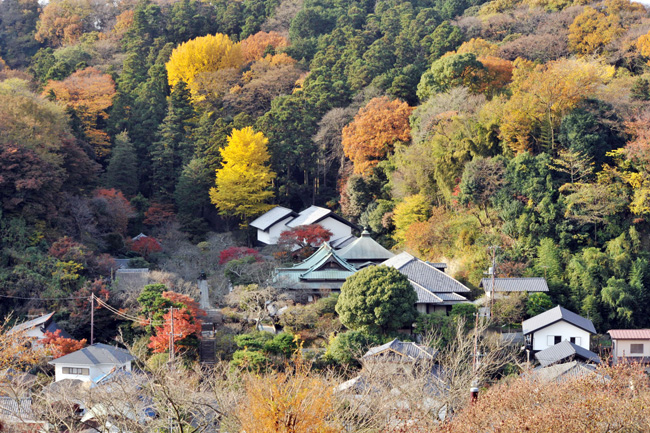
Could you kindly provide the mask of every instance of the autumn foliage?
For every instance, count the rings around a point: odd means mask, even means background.
[[[110,151],[110,142],[108,134],[98,127],[98,119],[108,119],[107,109],[112,105],[112,99],[115,94],[115,84],[110,75],[103,73],[92,66],[74,73],[62,81],[49,81],[43,91],[43,96],[53,96],[59,101],[74,109],[83,126],[84,132],[99,158],[106,157]]]
[[[265,57],[265,52],[271,47],[274,51],[288,46],[288,42],[286,38],[274,31],[269,32],[259,32],[245,39],[240,43],[243,59],[245,63],[261,59]]]
[[[188,348],[188,337],[198,336],[201,330],[201,322],[198,316],[205,315],[204,311],[200,309],[198,303],[193,299],[186,295],[174,292],[163,292],[162,297],[170,301],[178,307],[172,311],[167,311],[163,316],[164,323],[158,325],[155,329],[155,335],[151,337],[148,346],[156,353],[161,353],[167,351],[169,347],[172,324],[172,316],[173,318],[173,338],[175,345],[175,352],[179,352]]]
[[[131,250],[139,254],[145,258],[149,258],[150,254],[160,252],[162,251],[162,247],[158,241],[153,237],[149,236],[145,236],[138,239],[132,242],[130,246]]]
[[[282,232],[277,244],[289,249],[311,247],[320,247],[325,242],[329,241],[332,235],[332,232],[318,224],[313,224],[309,225],[301,225]]]
[[[194,96],[198,93],[193,85],[197,77],[202,74],[214,72],[223,69],[240,67],[243,61],[240,45],[232,42],[228,36],[223,34],[216,34],[196,38],[183,43],[174,49],[169,60],[166,64],[169,85],[173,87],[181,81],[187,83]]]
[[[373,98],[366,106],[361,109],[352,122],[343,129],[342,136],[342,142],[344,153],[354,164],[354,174],[368,174],[373,167],[392,150],[393,146],[397,141],[406,142],[410,141],[410,128],[408,119],[413,109],[405,103],[385,97]]]
[[[152,226],[160,226],[172,222],[175,218],[174,208],[173,205],[155,202],[150,205],[144,214],[145,218],[142,223]]]
[[[253,257],[259,258],[259,252],[253,248],[243,247],[230,247],[220,252],[219,257],[219,264],[223,265],[227,263],[232,260],[239,259],[250,256],[255,256]]]
[[[121,191],[114,189],[99,189],[94,192],[94,200],[101,201],[105,209],[105,213],[108,220],[107,225],[111,227],[115,232],[125,235],[127,230],[128,220],[134,215],[134,211],[128,200],[124,196]]]
[[[60,336],[62,330],[58,329],[53,333],[47,330],[45,333],[45,338],[41,340],[41,344],[48,348],[55,359],[84,348],[87,343],[87,339],[77,340]]]
[[[263,376],[249,375],[245,381],[246,395],[243,403],[240,407],[238,413],[241,424],[241,431],[261,433],[336,433],[344,430],[343,426],[333,421],[337,404],[333,391],[333,384],[315,374],[299,362],[295,367],[290,365],[283,373],[271,373]]]
[[[268,210],[271,206],[265,203],[275,195],[269,188],[275,175],[266,164],[270,158],[267,147],[268,139],[260,132],[255,132],[250,126],[240,130],[234,129],[228,139],[228,145],[220,151],[223,159],[222,168],[216,171],[216,187],[210,189],[210,198],[222,215],[234,215],[244,220]]]

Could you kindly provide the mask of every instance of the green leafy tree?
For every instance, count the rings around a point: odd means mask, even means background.
[[[354,330],[349,332],[340,333],[330,341],[326,351],[325,358],[340,365],[353,366],[359,366],[359,359],[372,346],[383,344],[383,339],[376,335]]]
[[[417,300],[417,295],[407,278],[396,269],[384,266],[371,266],[361,270],[348,278],[342,286],[336,309],[342,324],[351,329],[371,333],[385,334],[409,325],[415,320],[416,312],[414,305]]]
[[[472,53],[466,53],[462,54],[454,54],[443,57],[433,62],[430,69],[423,74],[418,86],[417,95],[422,101],[426,100],[435,94],[447,91],[454,87],[462,86],[467,87],[472,91],[478,92],[479,80],[479,73],[484,70],[483,64],[477,60],[476,55]]]
[[[532,317],[542,313],[554,307],[554,304],[551,299],[550,296],[545,293],[533,293],[528,296],[526,303],[526,314],[528,317]]]

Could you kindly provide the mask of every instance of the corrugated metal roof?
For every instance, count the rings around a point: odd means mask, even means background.
[[[135,359],[129,352],[123,349],[116,347],[100,343],[92,345],[51,361],[48,363],[53,365],[60,364],[87,365],[110,364],[122,364]]]
[[[362,260],[366,261],[385,260],[392,258],[396,254],[394,254],[375,241],[370,235],[368,231],[364,230],[359,238],[337,252],[340,256],[347,260]]]
[[[546,366],[570,359],[582,359],[582,360],[598,364],[601,362],[598,355],[582,347],[568,341],[563,341],[535,354],[535,356],[542,366]]]
[[[613,329],[608,331],[612,339],[621,340],[641,340],[650,339],[650,329]]]
[[[395,267],[397,269],[411,280],[417,283],[434,293],[469,293],[471,290],[450,276],[441,271],[432,265],[416,258],[408,253],[404,252],[382,263],[384,265]]]
[[[27,321],[15,326],[9,330],[8,334],[18,333],[32,328],[39,327],[44,324],[51,319],[54,314],[54,312],[48,313],[37,318]]]
[[[549,290],[545,278],[495,278],[494,281],[496,292],[548,292]],[[480,283],[480,287],[484,288],[486,292],[490,292],[492,288],[492,278],[483,278]]]
[[[403,342],[395,338],[394,340],[383,345],[371,348],[364,355],[362,359],[367,360],[378,356],[387,351],[393,352],[394,354],[403,356],[411,360],[430,360],[435,357],[436,351],[432,348],[411,342]]]
[[[299,215],[290,209],[281,206],[277,206],[272,209],[268,211],[251,222],[249,225],[260,230],[265,231],[270,227],[279,221],[289,216],[295,216]]]
[[[591,333],[596,334],[595,327],[591,321],[558,305],[554,308],[540,314],[522,322],[522,330],[524,335],[531,333],[559,321],[563,320]]]

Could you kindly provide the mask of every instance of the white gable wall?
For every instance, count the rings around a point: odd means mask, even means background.
[[[348,225],[341,222],[331,217],[327,217],[317,223],[332,233],[330,240],[335,240],[344,237],[352,235],[352,228]]]
[[[650,340],[645,339],[635,340],[629,340],[613,340],[614,351],[614,361],[621,357],[629,358],[644,357],[650,357]],[[631,344],[643,344],[643,353],[631,353]]]
[[[273,245],[277,244],[279,238],[281,233],[289,229],[289,228],[285,225],[295,217],[290,216],[285,217],[287,218],[280,220],[270,227],[265,231],[257,229],[257,237],[258,241],[262,242],[268,245]]]
[[[131,361],[121,364],[103,364],[91,365],[69,364],[61,364],[57,363],[55,366],[55,381],[60,381],[64,379],[75,379],[84,381],[88,381],[108,373],[115,367],[121,367],[125,366],[126,371],[131,371]],[[68,374],[63,372],[63,367],[68,368],[74,368],[89,369],[89,375],[75,374]]]
[[[590,333],[563,320],[534,332],[533,335],[533,351],[540,351],[548,348],[556,344],[553,337],[560,336],[562,341],[570,341],[572,337],[576,338],[575,344],[584,348],[590,351]]]

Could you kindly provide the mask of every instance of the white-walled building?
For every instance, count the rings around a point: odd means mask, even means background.
[[[98,378],[107,374],[116,368],[122,368],[126,371],[131,371],[131,363],[135,358],[126,350],[116,347],[99,343],[92,345],[59,358],[55,359],[48,363],[55,366],[55,382],[65,379],[75,379],[83,381],[89,381]]]
[[[54,312],[52,312],[22,323],[15,326],[9,330],[9,334],[19,333],[29,340],[33,341],[36,346],[38,346],[40,341],[44,339],[46,332],[56,333],[58,330],[60,336],[64,338],[72,338],[66,331],[59,327],[55,321],[53,320]]]
[[[298,213],[281,206],[276,206],[250,223],[251,226],[257,229],[257,240],[268,245],[276,245],[282,232],[300,226],[317,224],[330,231],[333,234],[329,241],[334,241],[344,238],[349,238],[352,234],[352,230],[358,229],[358,227],[335,213],[328,209],[317,206],[312,206]]]
[[[608,331],[612,341],[612,358],[615,363],[624,358],[629,361],[650,362],[650,329],[614,329]]]
[[[590,338],[592,334],[596,334],[595,327],[591,321],[558,305],[558,306],[522,322],[522,329],[526,344],[529,349],[535,352],[544,350],[562,342],[567,341],[588,350],[590,349]]]

